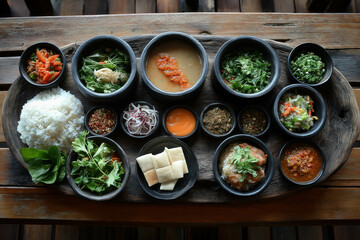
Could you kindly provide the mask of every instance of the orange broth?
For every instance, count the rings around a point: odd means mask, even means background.
[[[193,113],[190,111],[184,108],[176,108],[169,112],[169,113],[166,117],[165,125],[166,125],[167,130],[172,134],[179,137],[186,136],[192,133],[194,130],[196,126],[196,119]]]

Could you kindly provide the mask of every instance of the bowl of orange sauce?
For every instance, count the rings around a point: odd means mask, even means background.
[[[162,123],[165,130],[168,134],[180,139],[189,137],[195,133],[199,125],[197,113],[192,109],[187,106],[183,105],[177,105],[171,107],[167,109],[163,115]]]
[[[289,181],[298,185],[309,185],[314,183],[318,181],[321,177],[325,169],[325,156],[322,150],[319,145],[312,141],[292,140],[284,145],[279,153],[279,157],[278,161],[280,170],[283,176]]]

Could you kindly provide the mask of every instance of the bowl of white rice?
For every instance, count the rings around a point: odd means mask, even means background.
[[[84,110],[81,101],[69,92],[58,87],[47,90],[41,92],[24,104],[21,111],[20,118],[18,123],[17,130],[19,132],[21,141],[29,147],[37,149],[47,149],[51,146],[55,145],[63,152],[67,154],[71,149],[71,143],[80,133],[83,129],[84,121]]]

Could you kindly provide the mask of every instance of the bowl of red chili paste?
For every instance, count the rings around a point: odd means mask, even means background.
[[[309,185],[314,183],[319,180],[323,173],[325,169],[325,156],[322,150],[319,145],[314,142],[310,141],[293,140],[285,144],[282,148],[280,152],[278,161],[280,170],[282,174],[286,179],[295,184],[300,185]]]
[[[117,114],[113,108],[106,106],[95,106],[88,111],[85,117],[85,126],[88,131],[92,134],[96,136],[108,136],[114,132],[117,126],[118,118]]]

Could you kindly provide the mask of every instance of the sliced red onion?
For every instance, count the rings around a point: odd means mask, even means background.
[[[137,135],[146,135],[150,134],[155,127],[158,121],[158,112],[155,108],[151,108],[147,105],[141,105],[139,104],[136,106],[132,103],[131,102],[128,108],[128,111],[124,111],[123,117],[125,121],[125,125],[130,134]]]

